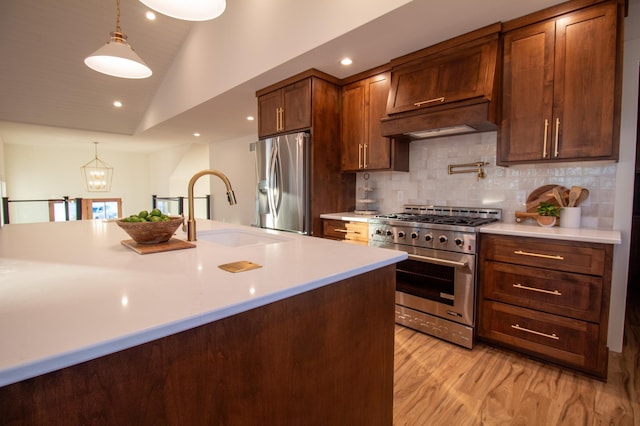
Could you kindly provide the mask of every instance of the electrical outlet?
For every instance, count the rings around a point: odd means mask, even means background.
[[[397,190],[397,201],[403,201],[404,196],[403,191],[399,190],[398,192]]]

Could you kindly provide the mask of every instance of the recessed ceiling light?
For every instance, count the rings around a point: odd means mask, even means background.
[[[353,62],[351,58],[345,57],[340,62],[342,65],[347,66],[352,64]]]
[[[119,108],[123,106],[121,105],[123,105],[121,101],[117,100],[113,102],[114,107]]]
[[[147,11],[145,15],[148,20],[152,21],[156,19],[156,17],[155,13],[151,11]]]
[[[254,116],[252,116],[250,115],[245,118],[249,121],[253,121],[255,119]]]
[[[194,135],[192,136],[199,137],[200,137],[200,133],[196,132],[192,134]]]

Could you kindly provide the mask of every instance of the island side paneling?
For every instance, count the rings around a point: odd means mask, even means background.
[[[41,425],[63,421],[66,425],[89,424],[265,424],[301,424],[310,425],[347,424],[392,425],[393,399],[394,311],[395,264],[202,326],[96,359],[0,388],[0,417],[5,425]]]

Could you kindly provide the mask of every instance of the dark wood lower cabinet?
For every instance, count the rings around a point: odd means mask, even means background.
[[[103,357],[0,388],[0,422],[4,425],[98,424],[119,425],[339,425],[391,425],[393,405],[394,311],[395,264],[240,314]]]
[[[482,234],[479,268],[478,338],[483,340],[538,358],[574,369],[603,380],[607,380],[608,356],[607,338],[613,249],[611,245],[579,242]]]

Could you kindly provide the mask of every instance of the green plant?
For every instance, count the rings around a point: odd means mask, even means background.
[[[558,217],[560,216],[560,212],[562,208],[558,206],[551,203],[545,202],[541,202],[538,207],[537,209],[537,213],[541,216],[547,216]]]

